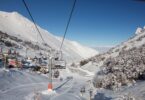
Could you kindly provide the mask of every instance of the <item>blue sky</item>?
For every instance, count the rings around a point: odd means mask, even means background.
[[[98,46],[113,46],[118,44],[126,40],[132,36],[133,36],[136,29],[139,26],[143,27],[145,24],[145,2],[137,2],[134,0],[77,0],[76,6],[73,15],[66,37],[68,39],[77,41],[85,45],[93,47]],[[74,0],[25,0],[27,3],[38,25],[47,30],[53,34],[60,36],[63,36],[67,20]],[[12,11],[16,11],[28,18],[30,19],[30,18],[22,2],[22,0],[0,0],[0,10],[9,12]]]

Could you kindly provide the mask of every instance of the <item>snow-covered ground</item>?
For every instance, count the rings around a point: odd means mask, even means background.
[[[1,70],[0,73],[0,100],[25,100],[26,95],[27,95],[34,92],[35,90],[40,89],[38,90],[43,89],[47,87],[48,81],[47,77],[42,76],[35,73],[30,72],[25,70],[20,70],[14,69],[12,70]]]
[[[112,46],[103,46],[105,47],[101,46],[103,47],[99,46],[101,47],[97,46],[99,47],[92,47],[98,51],[100,52],[98,53],[104,53],[108,51],[110,49],[114,47]]]
[[[145,82],[143,81],[139,81],[141,82],[138,82],[134,85],[129,87],[127,86],[122,87],[115,91],[103,89],[98,89],[97,92],[98,92],[95,97],[96,99],[94,100],[145,100]],[[129,97],[130,97],[134,99],[124,99],[126,98]],[[99,98],[101,99],[98,99]]]
[[[89,89],[88,82],[86,82],[92,78],[86,77],[84,77],[77,74],[71,73],[67,69],[61,71],[61,77],[65,78],[64,79],[63,81],[58,80],[60,79],[55,79],[53,80],[54,90],[56,92],[47,93],[48,89],[47,91],[48,80],[47,75],[41,75],[37,73],[32,72],[28,70],[24,70],[12,69],[8,70],[0,69],[0,100],[36,100],[33,98],[40,98],[40,100],[87,100],[89,97],[89,92],[88,90],[84,96],[81,96],[80,91],[80,89],[84,86],[86,86],[86,89]],[[73,79],[71,79],[67,80],[66,77],[69,76],[73,77]]]

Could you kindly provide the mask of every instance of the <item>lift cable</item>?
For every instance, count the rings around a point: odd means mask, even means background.
[[[76,0],[74,0],[74,2],[70,13],[69,18],[67,22],[66,26],[62,40],[59,51],[61,52],[61,51],[64,41],[65,38],[68,30],[68,26],[69,27],[72,16],[76,3]],[[41,38],[44,43],[46,44],[46,43],[43,37],[42,36],[42,35],[37,25],[36,24],[36,23],[30,11],[28,6],[25,1],[26,0],[22,0],[26,9],[30,16],[33,23],[34,23],[35,27]],[[38,39],[38,36],[37,37]]]
[[[74,2],[70,13],[69,18],[67,22],[67,23],[63,37],[60,47],[60,50],[58,51],[61,51],[64,41],[68,28],[71,20],[74,9],[76,4],[76,0],[74,0]]]
[[[33,22],[35,26],[36,30],[39,34],[41,38],[44,43],[45,45],[46,43],[43,37],[42,36],[42,35],[37,25],[36,24],[36,23],[29,9],[29,8],[26,3],[25,0],[22,0],[25,7],[31,18],[31,19]],[[37,37],[37,43],[38,41],[38,35]]]

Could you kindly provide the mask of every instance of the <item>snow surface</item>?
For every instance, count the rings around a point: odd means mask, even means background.
[[[77,74],[70,73],[68,70],[65,70],[61,71],[62,75],[62,76],[64,79],[64,81],[60,81],[57,79],[53,80],[54,89],[56,89],[52,92],[51,92],[47,90],[48,78],[44,75],[40,75],[36,73],[32,72],[28,70],[23,70],[13,69],[6,71],[2,69],[0,69],[0,100],[36,100],[39,98],[40,98],[39,100],[88,100],[89,98],[89,90],[88,92],[89,87],[87,81],[91,79],[92,78],[86,77],[82,77]],[[85,86],[87,90],[85,94],[82,96],[81,97],[80,90],[83,86]],[[68,80],[64,77],[72,75],[73,79],[70,79]],[[33,99],[36,98],[38,98],[37,99]],[[61,87],[59,86],[62,85]]]
[[[110,49],[114,47],[112,46],[100,46],[96,47],[92,47],[96,50],[100,52],[98,53],[104,53],[108,51]]]
[[[101,99],[104,100],[133,100],[131,99],[122,99],[126,96],[129,96],[134,98],[134,100],[145,100],[145,94],[144,96],[145,92],[145,87],[144,86],[145,82],[143,81],[139,81],[141,82],[138,82],[134,85],[129,87],[127,86],[122,87],[115,91],[103,89],[98,89],[97,91],[98,95],[100,92],[100,94],[104,94],[104,98],[109,98],[107,99]],[[97,100],[99,99],[94,99]]]
[[[23,40],[30,41],[33,43],[36,43],[38,40],[39,45],[42,45],[43,42],[39,35],[36,31],[34,24],[29,20],[23,16],[16,12],[6,12],[0,11],[0,31],[4,32],[12,36],[18,37],[19,38]],[[99,53],[95,50],[91,48],[81,45],[75,41],[65,40],[64,43],[62,50],[65,55],[65,58],[68,58],[75,61],[75,60],[79,60],[83,58],[87,58],[95,55]],[[62,40],[62,38],[55,36],[47,31],[38,26],[39,29],[42,34],[42,36],[47,43],[50,47],[56,50],[59,50],[60,45]]]
[[[91,62],[88,63],[83,66],[81,66],[81,68],[88,71],[93,73],[93,76],[96,72],[100,71],[100,66],[95,63]]]
[[[43,95],[51,95],[49,96],[53,95],[56,95],[56,91],[54,90],[55,91],[51,90],[45,90],[41,92]]]

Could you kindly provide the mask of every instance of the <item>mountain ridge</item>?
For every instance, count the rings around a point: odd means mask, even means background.
[[[38,34],[35,28],[33,23],[30,20],[16,12],[8,12],[0,11],[0,30],[3,32],[8,34],[19,38],[25,40],[30,41],[34,43],[39,43],[39,45],[42,45],[43,41],[41,40],[40,36],[37,36]],[[71,58],[71,60],[78,59],[87,58],[95,55],[99,53],[95,50],[91,48],[81,45],[77,42],[72,41],[65,39],[64,44],[62,48],[62,50],[64,53],[66,58]],[[61,37],[56,36],[50,33],[46,30],[41,28],[41,27],[37,25],[38,27],[38,28],[42,34],[42,36],[49,46],[54,49],[57,50],[59,49],[61,42]]]
[[[97,67],[101,68],[99,69],[101,70],[97,71],[95,76],[94,77],[94,83],[96,87],[103,88],[111,89],[115,90],[120,87],[125,85],[129,86],[134,84],[139,80],[145,80],[145,28],[137,28],[137,29],[134,36],[130,38],[126,41],[115,47],[110,49],[109,51],[103,54],[98,55],[92,58],[91,59],[92,62],[97,63]]]

